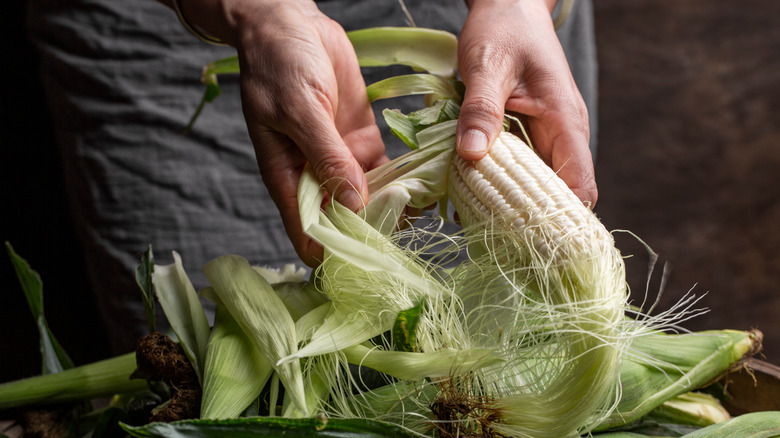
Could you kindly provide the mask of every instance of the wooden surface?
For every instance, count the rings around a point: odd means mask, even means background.
[[[706,294],[699,306],[711,309],[710,313],[683,324],[690,329],[724,328],[745,329],[757,328],[765,333],[765,356],[772,363],[780,362],[780,161],[780,26],[780,2],[769,0],[748,0],[737,2],[726,0],[595,0],[595,8],[600,75],[600,127],[597,177],[601,193],[596,211],[610,229],[626,229],[635,233],[660,255],[659,271],[665,262],[672,268],[660,307],[667,308],[692,288],[696,295]],[[620,234],[617,239],[624,253],[636,256],[627,263],[634,297],[641,301],[647,277],[647,252],[635,239]],[[657,295],[660,275],[651,282],[650,299]]]

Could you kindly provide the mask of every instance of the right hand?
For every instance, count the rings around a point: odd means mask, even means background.
[[[240,63],[242,104],[250,136],[253,142],[261,175],[281,214],[287,232],[301,260],[309,266],[316,266],[322,260],[322,248],[302,232],[298,208],[297,189],[304,165],[308,162],[328,193],[353,211],[360,210],[368,199],[365,172],[387,161],[380,133],[368,100],[365,86],[354,50],[341,26],[320,12],[312,0],[223,0],[224,22],[204,15],[203,11],[190,19],[237,49]]]

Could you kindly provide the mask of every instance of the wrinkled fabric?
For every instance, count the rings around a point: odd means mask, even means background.
[[[133,274],[140,254],[151,244],[158,264],[172,263],[171,251],[179,252],[196,290],[207,285],[201,270],[206,261],[226,253],[240,254],[254,264],[278,267],[299,262],[265,186],[275,182],[261,180],[241,109],[237,76],[221,76],[223,95],[206,107],[190,134],[182,132],[204,92],[199,77],[202,67],[211,61],[235,54],[232,48],[205,45],[182,28],[173,11],[153,0],[29,0],[28,23],[30,35],[39,52],[41,74],[64,168],[66,190],[83,250],[88,277],[115,353],[131,351],[148,326]],[[589,0],[577,0],[577,8],[558,34],[576,50],[566,52],[595,120],[595,58]],[[408,22],[397,0],[319,1],[321,10],[349,30],[374,26],[405,26]],[[417,26],[443,29],[457,34],[468,12],[462,0],[407,2]],[[409,111],[422,105],[417,97],[376,103],[375,108],[390,106]],[[404,145],[392,137],[378,116],[391,157],[403,152]],[[403,70],[363,69],[368,83]]]

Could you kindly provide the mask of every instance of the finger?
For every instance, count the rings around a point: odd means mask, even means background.
[[[364,170],[370,170],[386,161],[385,150],[380,131],[375,121],[375,117],[368,98],[365,84],[354,49],[342,27],[332,20],[318,22],[324,27],[321,32],[322,38],[332,65],[337,85],[337,99],[334,104],[335,125],[344,142],[355,158]]]
[[[456,146],[458,154],[465,160],[479,160],[486,154],[489,147],[501,131],[503,122],[504,106],[510,91],[502,88],[505,81],[492,75],[474,72],[468,77],[464,76],[466,91],[460,113],[456,137]]]
[[[296,129],[288,135],[297,144],[310,163],[315,174],[327,192],[343,205],[354,211],[361,210],[368,198],[367,182],[364,171],[349,149],[336,128],[330,111],[322,107],[313,107],[302,130]]]
[[[323,260],[323,248],[304,233],[301,223],[297,194],[297,188],[306,160],[304,156],[290,139],[280,133],[270,130],[258,130],[255,134],[257,140],[254,144],[261,145],[262,150],[257,151],[259,169],[268,190],[281,215],[284,226],[290,240],[300,259],[308,266],[315,267]]]
[[[542,158],[583,202],[593,207],[597,201],[598,193],[595,180],[593,161],[589,146],[590,133],[587,109],[567,68],[565,65],[559,69],[561,77],[552,81],[553,75],[539,75],[549,80],[538,83],[535,88],[525,95],[514,94],[507,100],[506,110],[525,114],[533,144]]]
[[[592,157],[589,147],[589,130],[587,124],[587,116],[578,115],[549,111],[539,118],[531,118],[529,122],[534,142],[538,150],[543,151],[540,155],[579,198],[591,207],[595,206],[598,198],[598,194]]]

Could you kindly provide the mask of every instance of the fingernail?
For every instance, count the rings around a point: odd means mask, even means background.
[[[458,147],[459,150],[464,152],[483,153],[487,151],[488,143],[488,138],[482,131],[475,129],[471,129],[466,131],[461,135]]]
[[[340,203],[346,207],[354,211],[358,211],[364,207],[363,201],[357,189],[350,186],[347,186],[337,194],[337,198]]]

